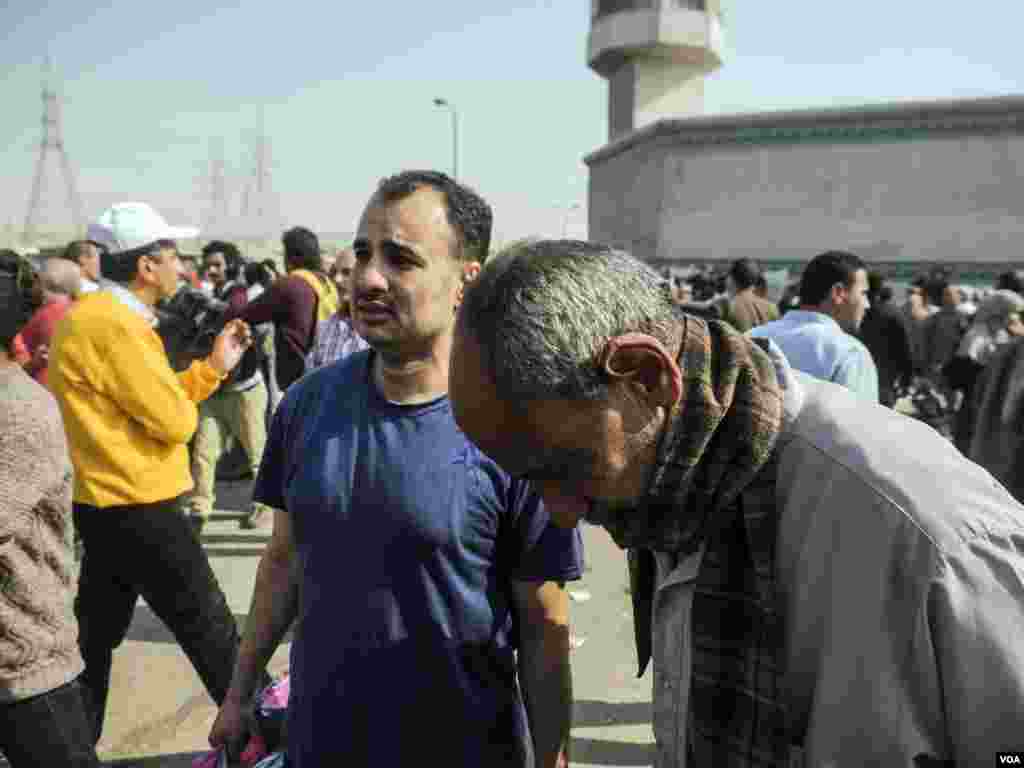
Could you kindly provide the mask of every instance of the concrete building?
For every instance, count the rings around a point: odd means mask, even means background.
[[[652,101],[641,97],[650,90],[643,77],[666,46],[679,48],[687,61],[696,60],[714,64],[721,38],[716,10],[703,3],[662,0],[605,3],[596,0],[589,47],[590,65],[609,78],[610,142],[584,159],[590,169],[589,238],[623,245],[657,266],[748,257],[769,261],[801,262],[830,247],[852,250],[878,266],[914,262],[955,262],[994,266],[1024,259],[1024,96],[711,117],[699,116],[697,65],[679,67],[675,91]],[[663,17],[683,13],[696,30],[702,17],[708,34],[681,42],[664,34]],[[640,35],[636,18],[659,19]],[[634,104],[630,129],[624,131],[626,107]]]

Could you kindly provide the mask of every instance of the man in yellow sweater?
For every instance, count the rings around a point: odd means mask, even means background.
[[[75,607],[80,627],[79,644],[86,664],[82,680],[92,699],[96,741],[101,733],[109,684],[113,649],[124,639],[139,595],[173,632],[215,701],[221,702],[228,688],[239,642],[236,623],[199,541],[182,511],[182,497],[191,487],[187,444],[197,427],[197,404],[212,393],[240,359],[251,339],[247,324],[233,320],[218,337],[209,357],[176,374],[171,368],[155,326],[154,304],[176,292],[181,268],[175,240],[198,235],[197,229],[171,228],[155,210],[142,203],[120,203],[105,211],[89,229],[89,239],[105,248],[102,265],[105,280],[99,290],[81,299],[57,327],[51,349],[50,382],[62,410],[75,474],[74,519],[85,549]]]

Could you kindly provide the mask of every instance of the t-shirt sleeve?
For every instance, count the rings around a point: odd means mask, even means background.
[[[290,391],[275,410],[270,426],[260,466],[256,476],[252,494],[253,501],[276,509],[285,510],[285,481],[287,469],[288,441],[288,426],[295,393]]]
[[[559,527],[551,521],[540,497],[526,481],[512,480],[508,495],[510,508],[506,511],[510,523],[506,535],[510,538],[502,543],[510,553],[511,564],[510,577],[517,581],[568,581],[580,579],[583,573],[583,544],[578,528],[567,529]]]

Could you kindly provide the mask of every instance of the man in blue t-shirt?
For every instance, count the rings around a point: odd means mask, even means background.
[[[363,214],[354,246],[353,326],[372,348],[313,372],[290,388],[274,419],[253,496],[275,510],[274,531],[258,570],[254,595],[232,687],[210,734],[211,743],[237,749],[246,733],[241,712],[263,668],[293,621],[288,751],[293,766],[405,766],[431,760],[447,766],[553,767],[566,764],[571,707],[567,581],[581,577],[582,553],[578,532],[552,526],[542,503],[523,479],[511,478],[467,440],[454,422],[447,394],[448,362],[456,313],[465,285],[477,275],[489,247],[491,208],[473,192],[438,172],[408,172],[383,180]]]

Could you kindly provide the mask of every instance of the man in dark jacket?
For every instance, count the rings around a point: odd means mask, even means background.
[[[964,408],[972,410],[974,431],[967,452],[969,458],[984,467],[1004,485],[1018,500],[1024,503],[1024,338],[1008,345],[988,363],[975,385],[972,401],[964,404]]]
[[[880,403],[890,407],[895,403],[898,388],[909,383],[913,376],[914,361],[910,334],[902,314],[892,303],[892,291],[879,273],[873,272],[868,275],[870,306],[861,325],[860,337],[871,353],[878,370]]]
[[[227,312],[227,318],[240,317],[251,325],[273,322],[275,329],[276,374],[278,387],[283,391],[304,374],[306,356],[314,341],[318,321],[330,317],[338,307],[337,289],[323,270],[319,240],[313,232],[300,226],[285,232],[282,238],[285,266],[288,271],[288,276],[275,282],[256,299],[240,310],[232,309]]]

